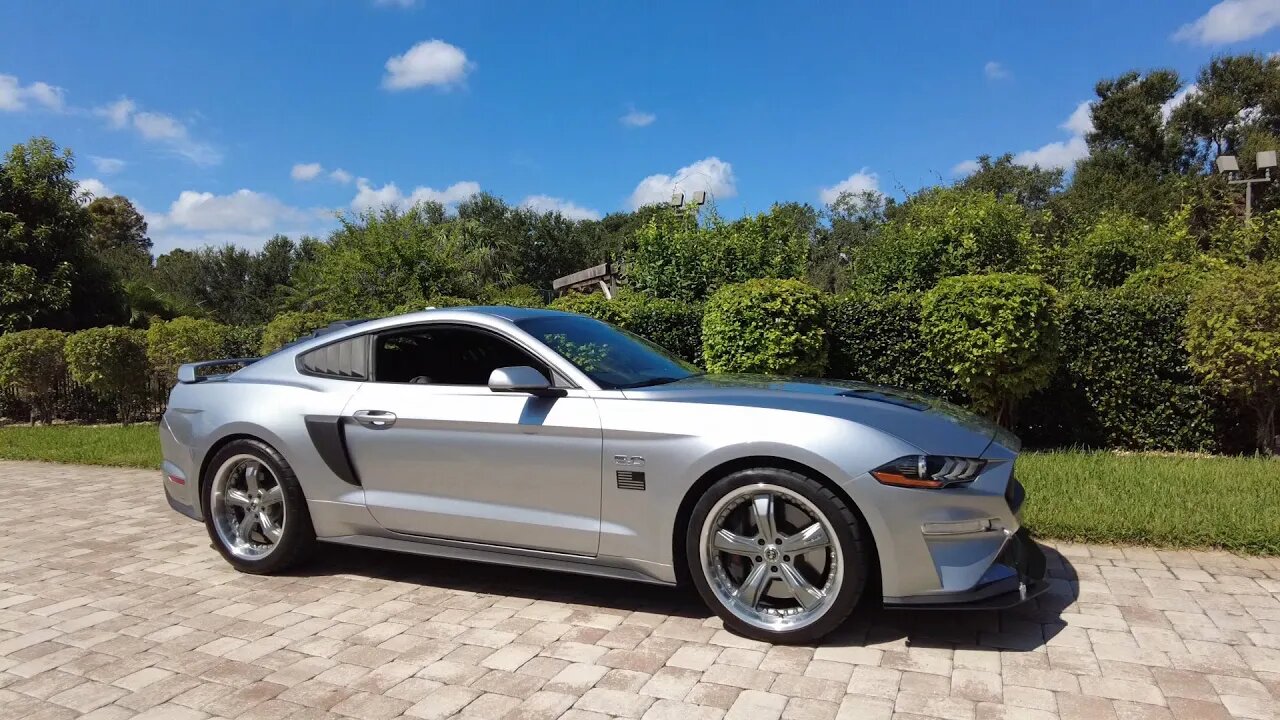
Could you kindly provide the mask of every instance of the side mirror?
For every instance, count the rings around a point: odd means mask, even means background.
[[[548,391],[552,388],[549,381],[542,373],[530,366],[513,366],[500,368],[493,370],[488,381],[488,386],[491,391],[498,392],[522,392],[535,394]]]

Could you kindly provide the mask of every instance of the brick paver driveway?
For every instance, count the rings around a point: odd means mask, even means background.
[[[155,473],[0,461],[0,718],[322,718],[326,717],[643,718],[1050,718],[1276,718],[1280,697],[1280,559],[1242,559],[1230,555],[1062,545],[1049,553],[1055,588],[1034,605],[1003,613],[921,613],[881,611],[865,614],[819,648],[775,647],[731,635],[688,593],[672,589],[322,546],[321,557],[300,575],[260,578],[233,572],[212,548],[202,527],[168,510]]]

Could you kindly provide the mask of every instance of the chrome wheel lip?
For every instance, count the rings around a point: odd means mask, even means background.
[[[235,557],[246,560],[262,560],[275,551],[288,520],[287,508],[282,497],[283,488],[277,476],[260,457],[244,453],[229,457],[218,469],[210,485],[209,505],[211,518],[220,543]],[[265,492],[251,498],[242,490],[232,486],[240,470],[248,471],[249,467],[257,467],[254,483],[261,489],[264,480],[270,482],[275,490],[274,499],[261,497]],[[256,514],[279,505],[279,522],[274,524],[274,541],[264,529]],[[256,532],[265,542],[259,542],[251,537],[243,541],[240,537],[242,518],[250,519],[250,533]],[[240,507],[240,518],[235,509]]]
[[[737,488],[718,500],[708,514],[701,529],[699,543],[701,564],[704,577],[716,598],[737,618],[755,628],[773,632],[784,632],[806,628],[824,617],[836,601],[843,585],[845,563],[842,548],[830,520],[813,502],[793,490],[769,483],[756,483]],[[826,533],[829,570],[826,582],[822,587],[823,597],[814,607],[782,615],[746,606],[738,596],[739,589],[751,579],[748,575],[740,586],[727,575],[721,557],[722,551],[715,547],[714,538],[721,529],[727,506],[753,501],[753,497],[764,494],[780,497],[801,510]],[[780,546],[769,544],[761,548],[761,557],[769,557],[769,550],[774,550],[776,555],[784,551]],[[800,532],[785,539],[790,543],[800,536]],[[768,561],[756,565],[769,565]]]

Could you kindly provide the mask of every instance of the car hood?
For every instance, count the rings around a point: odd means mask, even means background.
[[[1007,430],[965,409],[935,397],[904,389],[852,381],[792,378],[763,375],[727,374],[706,374],[661,385],[623,391],[628,398],[680,402],[751,406],[825,415],[858,422],[886,432],[914,445],[928,453],[980,456],[993,440],[1014,452],[1020,448],[1020,441]]]

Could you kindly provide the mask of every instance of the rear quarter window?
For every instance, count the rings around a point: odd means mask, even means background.
[[[313,349],[299,355],[296,362],[298,370],[305,374],[351,380],[367,380],[369,375],[368,370],[368,336],[358,336]]]

